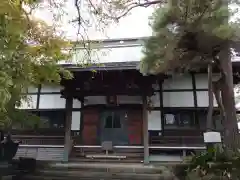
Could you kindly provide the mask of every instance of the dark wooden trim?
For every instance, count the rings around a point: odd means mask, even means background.
[[[193,73],[191,73],[192,79],[193,91],[194,105],[196,109],[198,107],[197,96],[196,85],[196,81],[195,74]],[[193,122],[199,126],[200,125],[199,120],[199,119],[196,113],[194,113],[194,121],[196,122]]]
[[[195,107],[198,107],[197,100],[197,96],[196,85],[196,81],[194,73],[191,73],[192,79],[193,90],[194,104]]]
[[[61,95],[61,94],[60,90],[59,92],[40,92],[40,95]]]
[[[52,109],[20,109],[26,111],[35,112],[50,111],[65,111],[65,108],[56,108]],[[81,108],[72,108],[72,111],[81,111]]]
[[[169,89],[167,90],[161,90],[164,92],[190,92],[194,90],[195,89]],[[206,91],[209,89],[202,88],[200,89],[196,89],[198,91]],[[153,92],[160,92],[160,90],[156,90]]]
[[[198,108],[194,107],[163,107],[164,112],[165,111],[176,110],[182,111],[183,110],[195,110]]]
[[[28,95],[39,95],[37,94],[44,95],[49,95],[53,94],[54,96],[54,94],[59,95],[57,94],[61,95],[61,94],[60,90],[59,92],[43,92],[39,91],[41,92],[35,92],[23,93],[21,94]]]
[[[194,90],[192,89],[169,89],[165,90],[161,90],[164,92],[190,92]],[[40,92],[40,95],[59,95],[63,93],[60,92]],[[101,94],[98,94],[90,92],[84,95],[85,96],[100,96],[98,95],[106,96],[107,94],[108,93],[103,94],[101,91]],[[23,93],[21,94],[28,95],[38,95],[38,92],[34,92],[30,93]],[[199,91],[208,91],[208,89],[202,88],[198,89],[195,90]],[[121,93],[116,95],[130,95],[126,93],[128,92],[119,92]],[[141,96],[140,91],[136,91],[136,93],[139,93],[135,95],[135,94],[131,96]],[[160,92],[160,90],[154,90],[154,92]],[[130,94],[131,94],[135,93],[131,91]],[[115,93],[114,94],[115,96]]]
[[[83,140],[83,136],[82,133],[83,135],[84,123],[84,111],[81,110],[80,121],[80,134],[79,132],[80,136],[80,141],[82,144]],[[82,98],[81,101],[81,108],[84,109],[84,98]]]
[[[191,92],[194,90],[192,89],[169,89],[165,90],[161,90],[164,92]]]
[[[77,111],[81,111],[81,108],[72,108],[72,111],[75,111],[73,112]],[[38,110],[45,111],[49,111],[56,110],[54,109],[40,109]],[[65,111],[65,109],[56,109],[57,110],[61,111]]]
[[[135,105],[131,104],[124,104],[121,106],[122,105],[116,106],[97,105],[85,106],[82,108],[72,108],[72,111],[81,111],[85,109],[97,108],[104,109],[114,110],[114,109],[118,110],[123,109],[127,109],[129,108],[137,110],[141,110],[142,104]],[[152,108],[148,108],[148,110],[155,111],[159,110],[160,111],[169,110],[189,110],[205,110],[208,108],[206,107],[154,107]],[[34,112],[49,111],[65,111],[65,109],[21,109],[24,111]],[[216,107],[213,108],[216,110],[218,110],[218,108]],[[240,111],[238,111],[239,112],[240,114]]]
[[[177,110],[180,111],[200,111],[205,110],[203,111],[207,110],[207,107],[164,107],[163,110],[166,111],[172,111],[170,110],[177,111]],[[218,107],[214,107],[214,111],[219,111],[219,108]]]
[[[112,110],[116,110],[114,109],[118,110],[121,109],[119,110],[124,109],[134,109],[139,110],[137,109],[142,109],[142,104],[125,104],[113,105],[98,104],[94,105],[91,105],[85,106],[81,109],[87,109],[96,108],[100,110],[102,109],[107,110],[107,109]]]
[[[36,109],[39,109],[40,99],[41,85],[38,86],[37,99],[37,101],[36,104],[37,102]]]
[[[147,110],[152,111],[161,111],[163,109],[160,107],[148,107]]]
[[[80,98],[84,96],[96,96],[117,95],[115,94],[120,95],[137,96],[141,96],[145,93],[143,91],[139,89],[140,90],[131,90],[121,91],[109,90],[105,90],[99,89],[101,90],[87,91],[78,91],[66,92],[62,91],[62,96],[64,97],[70,95],[74,97],[75,98]],[[151,92],[148,93],[150,94],[153,92],[149,93]]]
[[[165,90],[161,90],[164,92],[190,92],[194,90],[192,89],[169,89]],[[63,93],[60,92],[40,92],[40,95],[59,95]],[[103,94],[104,93],[99,94],[95,94],[95,93],[90,92],[84,95],[85,96],[97,96],[101,95],[103,96],[107,95],[107,93]],[[28,95],[38,95],[38,92],[33,92],[29,93],[23,93],[21,94]],[[200,88],[198,89],[196,88],[197,91],[208,91],[208,89],[204,88]],[[127,95],[129,94],[125,94],[128,92],[119,92],[121,93],[116,95]],[[138,92],[140,91],[136,91],[137,95],[131,95],[134,96],[140,96],[143,95]],[[154,92],[160,92],[160,90],[154,90]],[[131,91],[130,93],[132,94],[135,93]],[[115,96],[115,93],[114,94]]]
[[[160,114],[161,120],[162,131],[161,129],[162,132],[162,135],[164,135],[164,106],[163,102],[164,104],[163,99],[163,81],[158,80],[160,81],[158,81],[159,87],[160,92],[159,90],[160,107],[161,115]]]
[[[143,96],[142,98],[143,100],[143,104],[142,109],[143,109],[142,113],[143,119],[142,117],[143,121],[143,137],[144,153],[144,164],[148,164],[149,162],[149,142],[148,125],[148,116],[147,105],[148,107],[147,102],[147,96]]]

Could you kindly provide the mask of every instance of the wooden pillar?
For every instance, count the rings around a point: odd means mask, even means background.
[[[68,162],[69,152],[71,148],[70,145],[71,147],[71,129],[72,115],[73,99],[72,97],[67,97],[66,100],[66,104],[65,108],[66,112],[65,121],[66,119],[65,126],[65,136],[64,151],[64,155],[63,160],[64,162]]]
[[[144,164],[149,164],[149,141],[148,126],[148,120],[147,99],[146,95],[144,95],[143,98],[143,114],[142,112],[143,118],[142,117],[143,121],[143,137],[144,153]]]
[[[164,120],[164,108],[163,95],[164,97],[163,90],[163,84],[164,80],[158,80],[159,88],[159,94],[160,106],[161,116],[160,114],[161,118],[161,135],[164,136],[165,121]]]
[[[83,133],[84,123],[84,98],[85,97],[81,98],[81,109],[80,124],[80,134],[79,132],[80,137],[80,141],[82,144],[83,140],[83,136],[82,133],[83,135],[82,131]]]

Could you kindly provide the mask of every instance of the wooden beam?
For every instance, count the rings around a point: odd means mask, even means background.
[[[82,72],[74,75],[74,78],[70,80],[62,80],[62,85],[67,87],[71,86],[77,88],[83,88],[85,85],[85,83],[89,84],[89,86],[93,88],[98,87],[98,88],[102,86],[103,87],[106,85],[116,87],[116,86],[124,88],[126,85],[131,84],[139,86],[146,86],[146,84],[150,84],[151,82],[155,81],[156,77],[157,76],[143,76],[140,72],[136,71],[104,71],[102,72],[93,73],[91,72]]]
[[[66,89],[61,91],[62,97],[67,98],[65,97],[72,96],[74,98],[80,98],[88,96],[104,96],[117,95],[121,95],[138,96],[142,96],[144,93],[142,89],[129,89],[125,90],[117,89],[109,89],[105,88],[107,89],[102,89],[88,90],[90,91],[84,90],[79,90],[75,89],[68,90]],[[153,94],[153,90],[151,88],[148,93],[149,95]]]
[[[66,116],[65,121],[66,119],[65,126],[65,136],[64,151],[64,155],[63,160],[66,162],[68,162],[69,153],[71,149],[71,129],[72,115],[73,99],[72,97],[67,97],[66,102]]]
[[[147,104],[147,98],[145,94],[143,97],[143,114],[142,112],[143,118],[143,137],[144,153],[144,164],[149,164],[149,141],[148,126],[148,119]]]

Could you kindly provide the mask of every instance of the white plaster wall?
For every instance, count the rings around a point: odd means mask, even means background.
[[[84,98],[84,104],[85,106],[89,105],[100,104],[107,104],[106,100],[106,96],[88,96]]]
[[[152,162],[176,162],[174,163],[178,162],[182,162],[183,160],[181,156],[182,155],[168,155],[167,153],[163,154],[165,153],[160,153],[157,155],[150,155],[149,157],[149,161]]]
[[[62,99],[60,94],[41,94],[40,97],[39,109],[53,109],[62,108],[64,109],[65,107],[66,99],[63,98]]]
[[[152,96],[150,98],[152,104],[150,104],[154,107],[160,107],[160,97],[159,92],[157,92]]]
[[[194,103],[193,92],[189,91],[191,92],[163,92],[163,106],[166,107],[194,107]]]
[[[59,92],[64,88],[62,86],[56,85],[50,85],[52,86],[48,85],[43,85],[41,88],[41,93],[48,93],[55,92]]]
[[[133,61],[139,61],[142,57],[142,46],[136,46],[132,47],[128,47],[112,48],[92,49],[91,52],[91,61],[94,62],[106,63],[107,62],[114,62]],[[72,62],[75,63],[84,62],[85,58],[89,56],[87,51],[82,49],[78,49],[73,55],[72,58]]]
[[[175,76],[171,78],[165,79],[163,83],[163,90],[180,89],[191,89],[193,88],[192,83],[192,79],[191,75],[178,75],[180,76]]]
[[[80,125],[81,121],[80,120],[81,116],[81,112],[79,111],[73,111],[72,114],[72,119],[71,130],[80,130]]]
[[[197,101],[198,107],[208,107],[209,104],[208,99],[208,91],[197,91]],[[215,97],[214,98],[214,106],[217,107],[217,103]]]
[[[208,87],[208,75],[206,74],[195,74],[196,88],[197,89],[207,89]],[[217,80],[219,78],[219,74],[213,74],[213,80]]]
[[[27,95],[27,101],[23,100],[22,99],[21,104],[19,108],[20,109],[36,109],[37,105],[37,95]]]
[[[140,96],[126,96],[120,95],[122,96],[118,96],[118,103],[121,104],[142,104],[142,97]]]
[[[81,102],[79,100],[75,99],[73,99],[73,108],[81,108]]]
[[[161,115],[161,111],[151,111],[149,112],[148,110],[148,130],[162,130]]]

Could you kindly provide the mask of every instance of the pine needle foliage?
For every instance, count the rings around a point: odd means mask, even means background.
[[[150,20],[153,31],[153,35],[145,44],[145,48],[143,51],[145,56],[141,62],[141,69],[142,73],[147,74],[170,73],[183,72],[189,70],[198,69],[205,66],[211,61],[218,56],[221,51],[230,47],[235,53],[239,53],[239,47],[238,43],[240,39],[240,32],[239,19],[236,18],[232,21],[228,20],[237,13],[236,10],[230,9],[230,6],[238,7],[239,2],[235,0],[230,1],[216,0],[179,0],[170,2],[167,5],[157,8]]]

